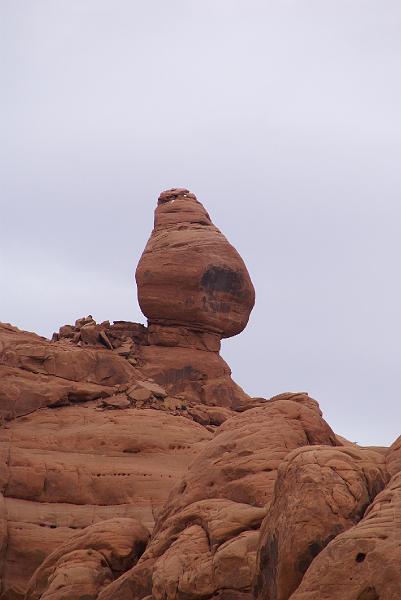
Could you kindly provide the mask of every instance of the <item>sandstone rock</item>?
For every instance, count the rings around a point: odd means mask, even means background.
[[[41,595],[29,595],[28,598],[32,597],[43,600],[94,600],[98,597],[99,591],[109,584],[113,579],[111,571],[106,560],[102,557],[101,553],[91,550],[78,550],[61,555],[54,567],[46,584],[46,588]]]
[[[401,581],[399,567],[401,556],[400,538],[401,534],[401,521],[399,517],[401,506],[401,476],[397,473],[382,492],[378,494],[362,519],[358,524],[337,536],[314,560],[305,575],[298,589],[290,596],[291,600],[396,600],[400,599]]]
[[[136,518],[150,528],[175,482],[182,477],[188,464],[206,441],[213,436],[205,428],[190,420],[160,411],[128,408],[124,410],[100,411],[93,402],[77,407],[69,406],[52,409],[47,408],[11,422],[8,427],[0,429],[0,491],[4,496],[3,502],[7,533],[1,568],[6,599],[23,597],[27,580],[48,555],[80,529],[99,521],[116,517]]]
[[[165,398],[163,402],[163,406],[172,411],[182,410],[186,408],[186,406],[185,402],[181,399],[172,397],[167,397],[169,398]]]
[[[96,345],[99,341],[99,333],[96,324],[87,324],[82,326],[80,330],[80,339],[84,344],[89,345]]]
[[[118,355],[127,357],[133,352],[134,346],[132,340],[128,339],[127,338],[115,351]]]
[[[130,388],[127,393],[129,397],[130,398],[135,402],[145,402],[149,400],[152,396],[152,394],[150,390],[142,387],[137,387],[139,388]]]
[[[189,407],[188,411],[195,421],[203,425],[212,425],[219,426],[229,418],[235,415],[235,412],[229,409],[222,407],[217,407],[197,404],[197,405]]]
[[[46,406],[59,406],[86,402],[113,395],[113,389],[107,386],[103,386],[81,382],[74,382],[51,376],[30,373],[24,370],[2,366],[0,364],[0,416],[5,422],[26,415]]]
[[[129,400],[125,394],[120,394],[111,396],[101,402],[101,406],[108,409],[124,409],[129,408],[131,404]]]
[[[247,270],[240,256],[211,221],[205,209],[187,189],[173,189],[161,194],[155,214],[154,229],[138,265],[136,273],[139,303],[150,324],[173,325],[209,333],[222,337],[229,337],[240,333],[247,324],[254,302],[254,290]]]
[[[226,408],[237,409],[250,401],[249,397],[231,378],[231,372],[229,367],[218,353],[191,348],[154,346],[141,346],[140,351],[141,370],[145,377],[152,379],[164,388],[169,396],[184,394],[188,403],[196,404],[200,403],[215,406],[221,406]]]
[[[117,384],[128,382],[137,375],[137,371],[124,359],[105,349],[89,349],[77,347],[65,342],[52,343],[34,334],[23,332],[2,324],[0,328],[0,365],[20,369],[31,373],[57,377],[69,381],[91,383],[110,387]]]
[[[101,342],[108,348],[112,350],[113,348],[113,346],[109,338],[106,333],[102,330],[100,330],[98,335]]]
[[[150,345],[183,348],[188,348],[213,352],[219,352],[221,345],[221,341],[218,335],[204,331],[192,331],[184,327],[150,324],[148,328],[148,340]]]
[[[399,576],[401,521],[401,443],[398,439],[389,450],[381,448],[364,449],[334,434],[323,418],[317,402],[304,393],[284,393],[269,399],[249,397],[231,378],[231,370],[219,354],[221,338],[238,334],[245,327],[254,303],[254,290],[243,260],[211,221],[205,209],[187,189],[177,188],[161,193],[155,215],[155,227],[137,268],[138,296],[149,326],[122,321],[96,323],[91,315],[61,328],[51,341],[0,323],[0,599],[23,600],[30,579],[26,600],[251,600],[256,566],[259,574],[256,592],[261,600],[388,600],[400,598],[401,581]],[[149,535],[141,524],[151,529],[156,522],[151,541],[138,561]],[[380,492],[387,479],[387,469],[394,479]]]
[[[153,395],[160,398],[164,398],[168,395],[167,394],[164,388],[157,384],[153,382],[149,381],[137,381],[135,385],[135,389],[143,389],[147,390]]]
[[[321,417],[315,402],[303,395],[300,401],[276,400],[233,417],[224,422],[189,467],[181,482],[173,491],[159,517],[149,545],[138,565],[103,590],[101,600],[137,600],[151,594],[154,600],[187,600],[191,598],[210,598],[223,593],[228,588],[236,593],[250,597],[255,564],[258,536],[257,532],[271,500],[278,467],[287,454],[293,449],[312,444],[337,445],[335,435]]]
[[[93,319],[92,315],[89,315],[89,316],[81,318],[76,320],[75,324],[75,328],[81,328],[87,325],[96,325],[96,321]]]
[[[384,486],[387,480],[383,455],[369,450],[348,447],[336,448],[321,446],[311,446],[292,451],[280,465],[272,503],[262,525],[257,567],[257,579],[255,589],[255,597],[261,600],[287,600],[299,585],[305,572],[313,560],[326,545],[340,533],[347,530],[358,522],[373,499]]]
[[[386,460],[387,468],[390,474],[390,475],[394,476],[401,471],[401,436],[398,437],[387,451],[386,454]]]
[[[42,598],[63,599],[79,598],[83,600],[87,598],[96,598],[102,588],[135,564],[143,552],[148,542],[149,536],[148,530],[134,519],[124,518],[107,520],[88,527],[74,535],[46,558],[30,580],[25,598],[29,600],[38,600]]]

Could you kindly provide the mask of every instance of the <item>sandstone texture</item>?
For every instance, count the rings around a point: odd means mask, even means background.
[[[74,535],[66,542],[58,546],[56,550],[45,559],[30,581],[26,595],[27,600],[38,600],[46,598],[61,599],[75,598],[84,600],[95,599],[103,588],[129,568],[135,564],[145,549],[149,538],[149,531],[135,519],[122,518],[103,521],[86,528]]]
[[[332,448],[325,446],[302,447],[290,453],[280,465],[272,503],[261,528],[258,555],[258,576],[254,590],[256,599],[281,600],[288,599],[298,586],[312,561],[335,537],[358,523],[379,491],[383,489],[388,479],[383,455],[369,450],[348,447]]]
[[[136,271],[139,301],[148,325],[121,321],[97,323],[91,314],[61,327],[51,340],[0,323],[0,600],[399,600],[401,596],[401,437],[389,448],[362,448],[335,434],[323,418],[318,403],[306,393],[284,393],[269,399],[249,397],[232,379],[230,369],[219,353],[221,339],[240,333],[246,325],[255,300],[253,285],[242,259],[214,224],[196,197],[185,188],[174,188],[159,195],[154,228]]]
[[[154,229],[138,265],[136,275],[139,302],[143,313],[147,316],[150,325],[179,326],[223,337],[229,337],[240,333],[247,324],[255,299],[254,289],[245,265],[237,252],[214,225],[204,207],[189,190],[177,188],[161,193],[155,215]]]
[[[171,494],[159,518],[149,546],[137,566],[105,590],[101,596],[102,600],[114,598],[124,600],[129,598],[133,588],[138,599],[150,595],[156,600],[164,598],[184,599],[189,596],[205,598],[226,595],[226,590],[250,598],[259,536],[258,531],[272,498],[278,467],[291,450],[312,444],[326,444],[331,448],[338,443],[334,433],[322,418],[317,404],[304,394],[288,394],[268,401],[263,406],[249,410],[226,421],[189,467],[186,475]]]
[[[319,554],[310,567],[296,592],[291,596],[291,600],[399,600],[401,591],[401,582],[399,569],[401,525],[400,521],[401,493],[401,481],[399,474],[392,478],[387,487],[378,495],[367,510],[363,519],[355,526],[338,536]]]

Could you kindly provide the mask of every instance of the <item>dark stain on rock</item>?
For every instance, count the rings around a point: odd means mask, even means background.
[[[380,596],[378,595],[374,586],[368,586],[358,595],[357,600],[380,600]]]
[[[297,570],[303,575],[306,571],[314,559],[337,535],[343,531],[343,528],[338,526],[334,528],[334,532],[324,540],[317,540],[309,544],[307,550],[303,556],[301,556],[297,562]]]
[[[264,597],[268,599],[272,599],[277,597],[277,576],[278,554],[278,539],[273,535],[266,544],[261,547],[259,558],[259,565],[258,574],[254,588],[254,596],[257,597],[262,592],[264,593]]]
[[[244,283],[243,273],[226,267],[210,266],[204,273],[201,279],[201,287],[210,294],[217,292],[225,292],[237,296],[241,295]]]

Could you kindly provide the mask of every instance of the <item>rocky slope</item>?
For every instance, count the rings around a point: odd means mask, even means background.
[[[0,596],[1,600],[206,600],[213,597],[229,600],[393,600],[401,598],[399,529],[401,443],[398,439],[390,449],[360,448],[335,435],[323,418],[317,403],[304,393],[286,393],[269,400],[250,398],[231,378],[230,369],[219,354],[221,338],[239,334],[246,325],[254,303],[254,290],[242,258],[213,224],[206,210],[187,189],[174,189],[160,194],[155,214],[155,226],[137,269],[138,298],[149,325],[118,321],[97,324],[90,315],[60,329],[51,341],[3,323],[0,327]]]

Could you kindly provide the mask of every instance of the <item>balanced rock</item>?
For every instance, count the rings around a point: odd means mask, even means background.
[[[205,208],[188,189],[174,189],[161,193],[156,210],[154,228],[137,268],[136,275],[139,304],[150,325],[181,326],[192,330],[214,334],[224,338],[236,335],[245,328],[255,301],[254,289],[245,265],[238,253],[219,230],[214,226]]]

